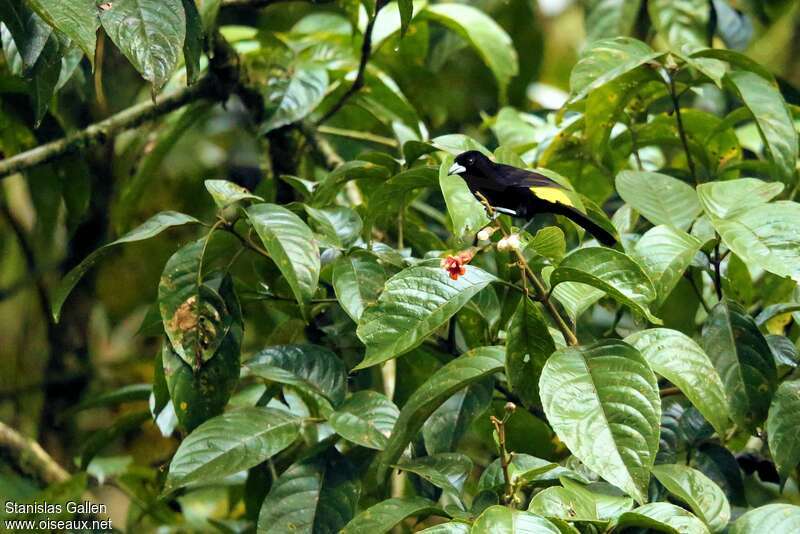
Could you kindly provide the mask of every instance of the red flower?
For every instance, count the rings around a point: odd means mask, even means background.
[[[470,262],[474,255],[472,249],[459,252],[456,256],[449,255],[441,260],[441,267],[448,272],[451,279],[453,280],[457,280],[459,276],[464,275],[466,272],[465,265]]]

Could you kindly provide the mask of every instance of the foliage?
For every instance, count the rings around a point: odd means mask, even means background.
[[[742,49],[797,12],[786,2],[730,2],[719,0],[584,1],[586,41],[561,78],[533,67],[542,14],[530,2],[370,0],[281,4],[256,0],[118,0],[112,1],[0,0],[3,60],[0,66],[0,177],[9,176],[0,195],[4,225],[0,246],[23,265],[22,295],[38,299],[45,383],[78,371],[92,377],[71,390],[44,387],[39,433],[46,436],[64,421],[94,433],[59,436],[81,488],[114,484],[131,501],[125,528],[182,531],[511,533],[516,532],[617,532],[646,529],[668,532],[790,532],[800,524],[800,376],[797,371],[800,307],[800,220],[796,89]],[[587,216],[620,237],[616,247],[602,247],[564,218],[539,215],[529,224],[485,207],[449,169],[455,155],[474,148],[501,162],[536,170],[559,182]],[[16,500],[42,500],[62,488],[13,465],[0,462],[0,488]],[[537,96],[548,76],[570,89],[554,102]],[[131,354],[114,360],[119,343]]]

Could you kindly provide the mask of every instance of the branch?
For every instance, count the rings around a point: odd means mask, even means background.
[[[104,141],[118,131],[134,128],[150,120],[171,112],[193,101],[204,98],[221,99],[224,95],[219,90],[214,76],[207,76],[191,86],[183,88],[158,98],[154,101],[148,101],[135,105],[77,132],[0,161],[0,179],[23,170],[52,161],[62,156]]]
[[[299,130],[305,138],[314,153],[317,157],[325,166],[328,170],[332,170],[345,162],[325,139],[320,136],[317,130],[303,123],[297,124]]]
[[[7,450],[22,470],[37,477],[47,484],[62,482],[66,481],[70,476],[37,442],[22,435],[14,429],[0,421],[0,449]]]
[[[679,101],[681,96],[677,94],[674,79],[671,73],[668,72],[669,86],[668,86],[675,114],[679,136],[685,152],[688,166],[695,184],[699,183],[693,159],[691,153],[682,118]]]
[[[353,83],[341,97],[316,123],[317,126],[323,124],[337,113],[345,104],[348,100],[352,97],[363,87],[366,68],[372,51],[372,35],[375,23],[379,12],[385,4],[387,0],[378,0],[375,8],[375,12],[370,18],[365,29],[359,65],[356,77]]]

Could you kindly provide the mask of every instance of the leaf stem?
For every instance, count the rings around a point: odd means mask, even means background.
[[[506,446],[505,424],[511,411],[507,410],[502,420],[494,416],[490,416],[490,420],[495,430],[497,436],[498,448],[505,486],[505,490],[502,499],[505,505],[513,502],[514,490],[513,483],[510,474],[509,467],[512,455],[508,453]],[[513,403],[508,403],[513,407]]]
[[[668,87],[673,105],[679,136],[685,152],[689,169],[695,184],[699,183],[693,158],[692,157],[682,117],[680,105],[679,101],[680,97],[676,91],[675,80],[671,73],[667,70],[667,75],[669,82]]]

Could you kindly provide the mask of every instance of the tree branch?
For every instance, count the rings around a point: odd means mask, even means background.
[[[386,3],[387,0],[378,0],[375,8],[375,12],[370,18],[365,29],[359,64],[356,77],[353,83],[341,97],[316,123],[316,126],[323,124],[337,113],[345,104],[348,100],[352,97],[363,87],[366,69],[372,50],[372,35],[375,23],[379,12]]]
[[[677,94],[674,78],[671,73],[668,71],[669,85],[668,87],[671,98],[675,114],[679,136],[685,152],[688,166],[695,184],[698,184],[698,177],[689,146],[688,140],[683,123],[679,101],[681,96]]]
[[[23,471],[35,476],[47,484],[62,482],[70,477],[69,473],[64,469],[35,441],[22,435],[14,429],[0,421],[0,449],[7,450]]]
[[[146,101],[126,109],[99,122],[90,125],[84,129],[59,139],[39,146],[6,159],[0,160],[0,179],[23,170],[52,161],[62,156],[104,141],[118,131],[134,128],[152,119],[166,114],[196,100],[204,98],[221,99],[224,92],[220,91],[214,76],[206,76],[194,85],[182,88],[167,95],[161,96],[154,101]]]

